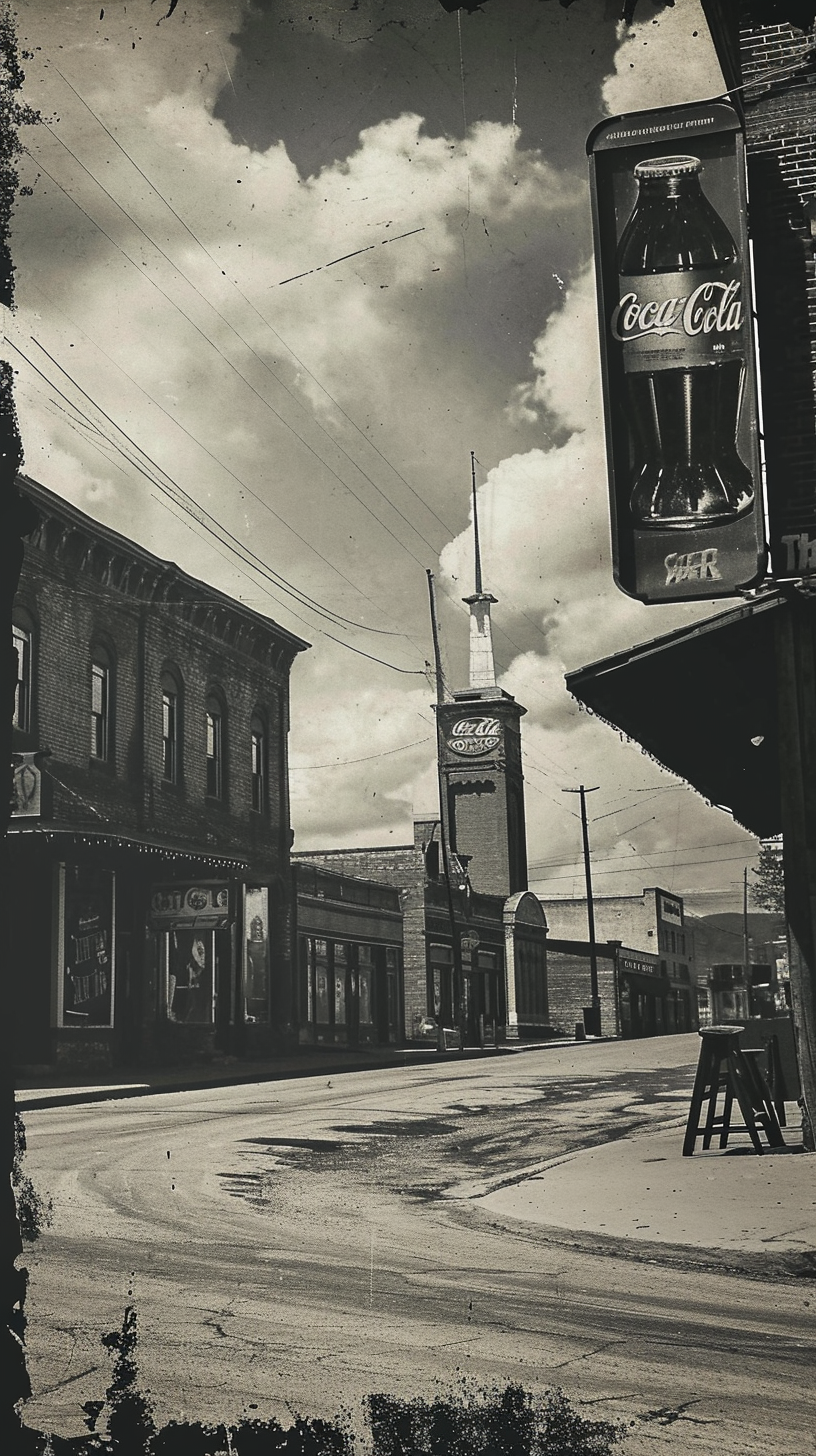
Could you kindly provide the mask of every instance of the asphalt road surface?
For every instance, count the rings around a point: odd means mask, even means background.
[[[560,1153],[671,1120],[685,1113],[699,1043],[696,1036],[550,1049],[440,1065],[332,1075],[296,1080],[27,1112],[28,1173],[54,1203],[53,1224],[29,1252],[29,1367],[35,1394],[25,1411],[28,1424],[68,1435],[83,1430],[81,1403],[103,1397],[111,1361],[100,1340],[132,1301],[139,1312],[141,1378],[156,1398],[158,1419],[239,1419],[243,1414],[333,1416],[344,1408],[361,1428],[363,1400],[372,1391],[431,1396],[462,1382],[478,1389],[518,1381],[533,1392],[560,1385],[585,1415],[627,1422],[626,1456],[665,1452],[677,1456],[806,1456],[816,1450],[812,1284],[722,1271],[713,1255],[650,1245],[627,1252],[616,1244],[513,1221],[497,1223],[477,1195]]]

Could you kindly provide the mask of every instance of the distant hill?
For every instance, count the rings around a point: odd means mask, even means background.
[[[698,977],[711,965],[727,963],[743,963],[743,916],[738,912],[721,912],[705,916],[685,915],[686,929],[693,935],[695,966]],[[772,963],[779,951],[772,943],[785,938],[786,929],[784,917],[774,913],[750,910],[747,917],[750,961],[755,964]]]

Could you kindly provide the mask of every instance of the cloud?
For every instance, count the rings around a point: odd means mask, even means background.
[[[601,92],[604,103],[610,115],[680,104],[689,101],[720,96],[724,89],[724,82],[700,0],[682,0],[682,4],[663,9],[656,16],[638,15],[631,26],[619,25],[619,47],[615,59],[615,72],[605,82]]]

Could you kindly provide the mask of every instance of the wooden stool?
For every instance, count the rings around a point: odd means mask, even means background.
[[[759,1134],[763,1131],[770,1147],[785,1146],[778,1118],[769,1090],[755,1059],[746,1057],[739,1045],[739,1035],[745,1028],[737,1025],[702,1027],[699,1032],[702,1044],[693,1090],[682,1155],[692,1156],[698,1136],[702,1136],[704,1150],[709,1149],[714,1134],[719,1134],[719,1148],[725,1149],[730,1133],[747,1132],[757,1153],[763,1152]],[[731,1128],[731,1112],[736,1099],[745,1127]],[[723,1111],[717,1116],[717,1103],[720,1092],[724,1092]],[[703,1104],[706,1100],[708,1104],[705,1120],[701,1122]]]

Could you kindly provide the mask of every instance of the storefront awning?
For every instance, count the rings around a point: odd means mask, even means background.
[[[790,610],[785,596],[775,591],[725,613],[650,641],[566,675],[567,690],[585,707],[641,745],[659,763],[689,783],[710,802],[729,810],[740,824],[762,838],[781,833],[780,788],[778,757],[776,630],[779,614]]]
[[[24,823],[12,819],[8,832],[9,844],[19,844],[27,841],[50,845],[61,850],[107,850],[118,853],[128,851],[144,856],[146,860],[176,863],[180,875],[189,866],[201,866],[230,875],[239,876],[246,874],[250,867],[248,861],[242,858],[192,846],[184,846],[172,842],[129,833],[122,834],[100,831],[86,831],[55,825],[28,821]]]
[[[631,990],[637,993],[661,999],[665,999],[668,995],[669,989],[669,982],[661,976],[650,976],[632,971],[622,971],[620,979],[627,982]]]

